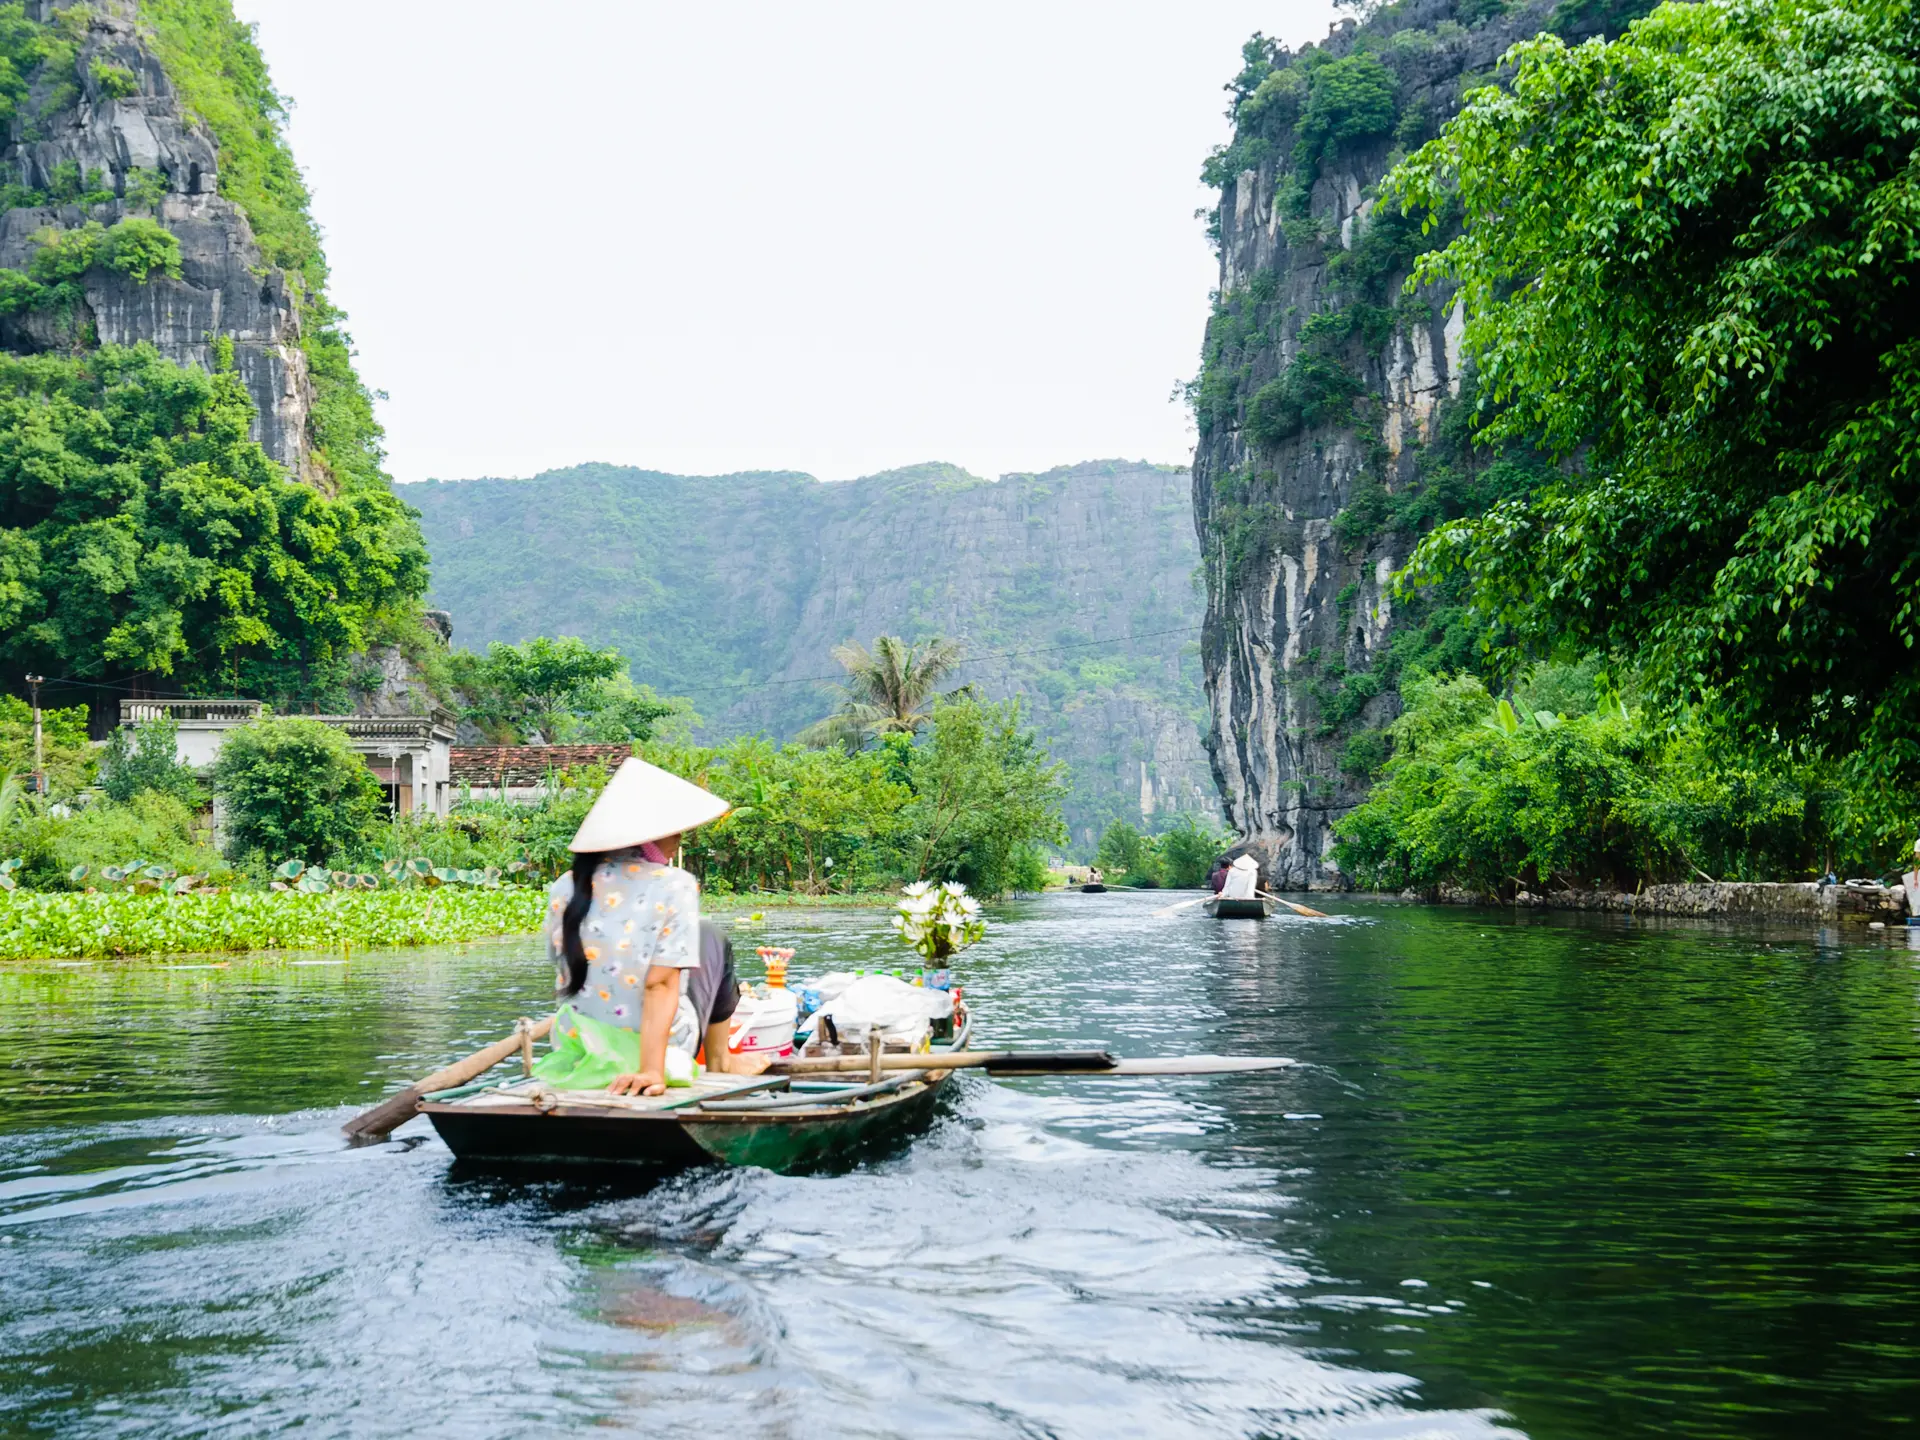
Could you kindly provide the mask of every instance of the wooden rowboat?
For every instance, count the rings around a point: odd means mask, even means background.
[[[786,1172],[855,1161],[905,1138],[927,1124],[952,1071],[911,1071],[883,1078],[877,1085],[843,1080],[797,1081],[784,1077],[701,1076],[693,1085],[656,1097],[621,1097],[602,1091],[554,1091],[535,1081],[492,1087],[477,1094],[428,1098],[419,1106],[457,1159],[492,1164],[614,1164],[674,1171],[717,1162]]]
[[[1090,882],[1080,886],[1081,893],[1092,894],[1106,893],[1107,888],[1106,884]]]
[[[1272,902],[1261,898],[1239,899],[1218,897],[1207,902],[1205,907],[1209,915],[1217,919],[1266,919],[1271,912]]]

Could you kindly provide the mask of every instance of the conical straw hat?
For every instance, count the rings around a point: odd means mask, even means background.
[[[575,852],[606,852],[624,849],[676,834],[723,817],[733,807],[722,798],[635,756],[623,762],[586,817],[569,848]]]

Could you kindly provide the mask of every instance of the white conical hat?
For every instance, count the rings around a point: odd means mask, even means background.
[[[731,810],[730,803],[706,790],[636,757],[629,757],[621,765],[592,808],[570,844],[574,852],[605,852],[624,849],[679,833],[720,818]]]

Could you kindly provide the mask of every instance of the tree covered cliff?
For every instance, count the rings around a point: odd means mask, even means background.
[[[1418,256],[1454,234],[1459,216],[1444,197],[1413,213],[1378,205],[1380,178],[1459,109],[1463,94],[1495,78],[1500,56],[1513,42],[1550,27],[1576,38],[1617,29],[1645,5],[1455,0],[1402,0],[1295,52],[1255,35],[1228,90],[1234,139],[1208,159],[1203,175],[1221,194],[1209,223],[1220,253],[1220,279],[1191,396],[1200,437],[1193,470],[1193,504],[1208,594],[1202,653],[1211,716],[1209,756],[1230,820],[1287,884],[1340,884],[1331,826],[1357,802],[1387,754],[1400,674],[1410,665],[1453,667],[1470,661],[1487,632],[1449,590],[1408,601],[1395,595],[1393,579],[1421,533],[1532,485],[1544,461],[1522,434],[1497,448],[1475,447],[1469,434],[1474,385],[1459,351],[1463,318],[1447,278],[1405,288]]]
[[[223,0],[18,0],[0,6],[0,505],[0,660],[10,688],[29,670],[49,675],[52,701],[105,706],[127,690],[239,691],[284,700],[341,696],[352,656],[384,636],[414,633],[427,562],[416,524],[382,472],[379,429],[326,286],[326,267],[305,187],[280,132],[285,110],[250,34]]]

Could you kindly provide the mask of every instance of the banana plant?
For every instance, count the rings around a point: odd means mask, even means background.
[[[1502,698],[1497,704],[1493,713],[1480,721],[1482,727],[1511,738],[1527,724],[1531,724],[1543,732],[1553,730],[1564,722],[1564,717],[1552,711],[1540,710],[1530,712],[1517,710],[1509,700]]]

